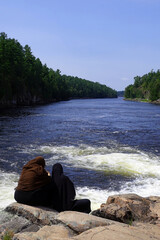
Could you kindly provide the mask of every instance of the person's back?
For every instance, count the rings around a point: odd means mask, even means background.
[[[16,190],[27,191],[31,191],[41,187],[51,182],[51,178],[48,175],[47,171],[44,169],[45,165],[45,161],[43,157],[39,156],[31,160],[25,165],[24,165],[20,178],[18,182],[18,186],[17,186]]]
[[[52,180],[56,187],[57,195],[56,193],[57,198],[55,202],[55,206],[56,210],[61,211],[69,210],[76,211],[84,212],[88,213],[91,211],[90,204],[90,200],[88,199],[75,200],[76,193],[75,190],[73,182],[66,176],[63,173],[63,169],[61,164],[57,163],[53,166],[52,171]]]
[[[22,172],[20,178],[18,182],[18,185],[15,190],[16,190],[14,195],[15,199],[17,202],[26,204],[31,205],[50,205],[51,203],[51,195],[52,197],[51,188],[51,178],[48,174],[46,170],[44,169],[45,165],[45,161],[43,157],[40,156],[35,158],[31,160],[23,167]]]

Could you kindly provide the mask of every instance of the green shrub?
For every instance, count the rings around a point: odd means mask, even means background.
[[[9,230],[7,229],[4,234],[3,236],[3,240],[11,240],[13,238],[14,234],[15,233],[11,230]]]

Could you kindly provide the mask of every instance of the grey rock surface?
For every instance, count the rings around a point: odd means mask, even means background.
[[[113,224],[113,225],[97,227],[84,232],[81,234],[73,238],[73,239],[78,240],[152,240],[159,240],[160,238],[160,228],[157,226],[149,224],[145,224],[138,226],[130,226],[126,224],[118,224],[120,225]]]
[[[43,207],[41,206],[37,207],[29,206],[24,204],[20,204],[16,202],[11,204],[5,209],[8,212],[21,216],[29,220],[30,222],[42,225],[49,225],[56,224],[55,218],[58,213],[57,211],[52,209]]]
[[[47,240],[64,239],[69,239],[75,235],[72,231],[64,226],[60,225],[54,225],[52,226],[45,226],[40,229],[40,230],[35,233],[29,232],[31,233],[25,233],[15,234],[13,240]]]
[[[134,194],[120,195],[110,196],[105,204],[100,205],[102,206],[94,212],[97,213],[104,218],[78,212],[68,211],[59,213],[50,208],[28,206],[23,204],[13,203],[6,208],[6,211],[10,213],[9,218],[5,216],[6,222],[3,221],[0,226],[0,238],[2,239],[6,229],[11,229],[14,233],[13,240],[31,240],[29,239],[38,240],[79,240],[127,240],[160,240],[160,197],[153,197],[143,198]],[[117,221],[107,219],[108,215],[109,216]],[[128,215],[128,211],[130,211],[131,215]]]
[[[79,212],[67,211],[63,212],[62,212],[57,215],[56,219],[76,232],[79,233],[86,231],[86,230],[100,226],[104,226],[114,224],[116,223],[110,220],[106,219],[105,219],[95,216],[94,216],[87,214]]]
[[[99,209],[92,212],[93,215],[125,223],[129,224],[134,221],[147,222],[149,222],[155,224],[159,224],[160,222],[160,197],[154,197],[144,198],[139,196],[135,194],[125,194],[121,195],[118,195],[110,196],[106,202],[106,203],[101,205]]]

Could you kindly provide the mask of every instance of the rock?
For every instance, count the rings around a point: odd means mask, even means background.
[[[92,212],[92,216],[93,215],[116,221],[127,223],[129,223],[131,221],[132,217],[131,211],[126,207],[120,207],[114,204],[106,205],[104,203],[103,208],[101,205],[101,208]]]
[[[29,233],[22,233],[16,234],[14,235],[12,240],[32,240],[30,239],[34,240],[32,236],[33,236],[33,233],[31,232]]]
[[[108,225],[115,224],[113,221],[109,220],[94,216],[84,213],[69,211],[64,211],[66,212],[62,212],[57,215],[56,219],[64,224],[73,230],[78,233],[80,233],[92,228],[100,226],[104,226]]]
[[[146,199],[150,201],[150,208],[151,212],[157,216],[157,220],[155,221],[154,222],[154,223],[159,225],[160,227],[160,197],[152,196],[147,198]]]
[[[0,225],[0,233],[4,232],[7,229],[9,229],[15,233],[22,231],[23,229],[28,227],[30,224],[30,223],[27,219],[20,217],[14,216],[16,217],[14,217],[9,221]]]
[[[114,224],[112,225],[94,228],[84,232],[77,236],[71,239],[78,240],[125,240],[159,240],[160,238],[160,228],[157,226],[149,224],[145,224],[135,227],[124,224],[120,224],[118,225]]]
[[[151,102],[155,104],[160,104],[160,99],[158,99],[156,100]]]
[[[9,231],[10,233],[14,234],[16,233],[26,231],[24,232],[30,231],[35,232],[39,230],[40,228],[41,227],[37,225],[32,223],[28,220],[22,217],[19,217],[15,215],[16,216],[13,216],[11,220],[0,225],[0,239],[3,239],[3,235],[5,235],[5,233]]]
[[[29,220],[30,222],[35,223],[41,225],[49,225],[56,224],[55,218],[58,213],[58,212],[52,209],[43,207],[37,207],[29,206],[24,204],[20,204],[16,202],[11,204],[5,209],[5,210],[14,214],[19,215]]]
[[[94,212],[103,218],[79,212],[67,211],[59,213],[52,209],[41,207],[34,207],[22,204],[14,203],[8,206],[5,210],[11,213],[9,217],[5,216],[1,225],[0,226],[0,239],[3,239],[3,233],[7,228],[15,232],[13,240],[31,240],[29,239],[38,240],[79,240],[100,240],[104,239],[109,240],[150,240],[148,239],[156,240],[160,240],[160,197],[153,197],[143,198],[134,194],[125,194],[123,195],[117,195],[109,197],[106,204],[102,204],[100,208]],[[110,217],[110,219],[104,219],[104,217]],[[4,219],[8,219],[7,222],[4,223]],[[117,221],[109,220],[111,219],[115,219]]]
[[[106,226],[101,226],[90,229],[76,236],[73,236],[68,229],[67,229],[63,226],[56,225],[50,226],[46,226],[42,228],[36,233],[29,233],[15,234],[13,240],[31,240],[29,239],[36,240],[56,240],[60,239],[69,240],[119,240],[151,240],[149,239],[155,240],[159,240],[160,238],[160,229],[158,226],[150,224],[142,224],[135,226],[131,226],[124,224],[116,222],[113,224]]]
[[[9,221],[13,218],[13,214],[10,213],[5,211],[6,210],[2,210],[1,212],[0,210],[0,224],[1,224],[5,223]]]
[[[158,223],[160,215],[160,210],[157,215],[156,209],[157,210],[159,206],[160,208],[160,198],[157,197],[153,198],[144,198],[139,196],[135,194],[121,194],[123,195],[118,195],[110,196],[107,201],[106,204],[102,204],[100,208],[100,209],[97,210],[92,212],[92,214],[101,217],[125,223],[129,223],[133,221],[147,222],[154,223]]]
[[[38,232],[34,233],[27,233],[15,234],[13,240],[46,240],[66,239],[68,239],[76,235],[69,229],[61,225],[54,225],[52,226],[45,226],[41,228]]]

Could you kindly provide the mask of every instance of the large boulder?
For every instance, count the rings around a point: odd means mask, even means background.
[[[15,215],[11,219],[4,223],[0,224],[0,239],[4,239],[2,237],[6,232],[6,231],[14,234],[15,233],[26,231],[30,231],[35,232],[39,230],[41,228],[37,225],[32,223],[26,219],[22,217],[19,217]]]
[[[45,226],[40,229],[40,230],[35,233],[33,232],[29,232],[19,233],[14,235],[13,240],[45,240],[49,240],[64,239],[62,240],[68,239],[76,235],[69,229],[64,226],[60,225],[53,225],[51,226]]]
[[[35,207],[23,204],[20,204],[16,202],[15,202],[11,204],[4,210],[6,211],[17,215],[29,220],[30,222],[41,225],[50,225],[55,224],[57,223],[55,219],[55,218],[58,213],[57,211],[52,209],[40,206],[39,207]]]
[[[95,216],[90,215],[85,213],[70,211],[64,211],[66,212],[62,212],[57,215],[56,219],[60,222],[67,226],[77,233],[81,233],[89,229],[101,226],[106,226],[111,225],[116,223],[110,220],[106,219],[105,219]]]
[[[106,203],[101,205],[99,209],[92,212],[92,214],[101,217],[121,222],[125,223],[130,224],[134,221],[147,222],[158,224],[160,223],[160,197],[156,197],[144,198],[139,196],[135,194],[124,194],[120,195],[115,195],[111,196],[107,199]]]
[[[50,226],[46,226],[40,229],[38,232],[34,233],[23,233],[15,234],[13,240],[63,240],[97,240],[149,240],[159,240],[160,238],[160,229],[158,226],[149,224],[142,224],[138,226],[130,226],[125,224],[121,224],[117,223],[111,225],[92,228],[76,236],[63,226],[56,225]]]
[[[37,207],[29,206],[24,204],[20,204],[16,202],[15,202],[11,204],[0,214],[4,215],[4,218],[3,216],[1,217],[0,228],[0,240],[2,237],[6,232],[8,230],[14,233],[25,232],[36,232],[43,226],[48,225],[57,224],[57,222],[55,218],[58,213],[58,212],[52,209],[43,207]]]
[[[38,240],[83,240],[81,239],[90,240],[127,240],[125,239],[134,240],[160,240],[160,198],[158,197],[141,198],[140,196],[133,194],[128,194],[126,195],[118,195],[109,197],[106,204],[102,204],[100,209],[97,210],[98,214],[104,217],[110,216],[111,219],[115,219],[116,221],[111,220],[102,218],[88,214],[78,212],[68,211],[58,213],[52,209],[41,207],[34,207],[22,204],[14,203],[8,206],[6,209],[13,217],[5,218],[9,220],[0,224],[0,239],[2,239],[5,233],[5,229],[9,229],[14,233],[13,240],[31,240],[29,239]],[[120,223],[116,220],[122,221]]]
[[[160,238],[160,229],[158,226],[150,224],[142,224],[138,226],[132,226],[125,224],[118,224],[120,225],[113,224],[113,225],[97,227],[84,232],[77,236],[71,239],[78,240],[125,240],[159,240]]]

